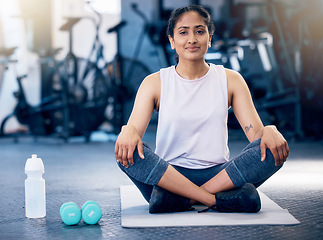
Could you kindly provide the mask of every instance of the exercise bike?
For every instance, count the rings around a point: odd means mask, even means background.
[[[109,91],[106,77],[98,63],[103,59],[103,46],[100,41],[99,36],[99,30],[101,25],[102,19],[99,13],[95,12],[98,19],[97,23],[93,18],[96,28],[96,33],[94,42],[91,50],[90,55],[87,59],[82,59],[75,56],[72,50],[72,27],[81,19],[71,18],[61,27],[61,31],[68,31],[70,36],[69,52],[64,60],[58,63],[53,60],[54,64],[49,82],[51,86],[51,93],[47,96],[43,98],[38,106],[31,106],[26,99],[24,90],[21,82],[26,76],[17,76],[18,90],[14,94],[17,99],[17,104],[13,112],[6,117],[1,124],[1,136],[5,136],[5,126],[7,121],[12,117],[16,117],[19,122],[28,126],[30,134],[36,136],[44,136],[53,135],[67,140],[70,136],[85,136],[88,141],[92,132],[96,130],[105,120],[105,113]],[[94,53],[95,55],[95,62],[90,61]],[[53,53],[52,59],[56,58]]]
[[[136,4],[131,5],[133,11],[143,20],[143,26],[139,34],[139,36],[136,42],[132,57],[126,57],[121,54],[121,31],[123,27],[127,25],[127,21],[121,20],[118,24],[106,30],[108,34],[116,34],[117,48],[117,52],[113,60],[107,64],[108,74],[110,83],[108,87],[114,91],[109,97],[108,102],[108,108],[110,112],[108,115],[108,119],[112,124],[114,133],[118,134],[130,115],[136,93],[143,79],[151,73],[150,69],[142,62],[138,59],[143,41],[143,39],[148,30],[148,22],[145,16],[138,8]]]

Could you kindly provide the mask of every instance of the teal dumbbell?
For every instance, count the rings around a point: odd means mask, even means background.
[[[94,201],[89,201],[85,202],[81,209],[82,215],[82,217],[85,223],[93,225],[94,224],[98,223],[102,216],[102,212],[100,208],[99,204]]]
[[[81,211],[77,204],[73,202],[67,202],[62,205],[60,209],[60,214],[63,221],[66,225],[75,225],[79,223],[81,219],[82,215]]]

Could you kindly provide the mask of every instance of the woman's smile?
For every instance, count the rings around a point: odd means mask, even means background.
[[[195,52],[199,50],[201,48],[194,46],[188,46],[190,47],[186,47],[186,51],[187,50],[191,52]]]

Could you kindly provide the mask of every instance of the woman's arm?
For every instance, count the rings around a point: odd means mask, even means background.
[[[247,138],[251,142],[262,137],[262,131],[264,127],[262,122],[254,106],[249,89],[243,78],[239,73],[232,70],[226,69],[227,78],[228,84],[228,96],[229,106],[231,106],[237,119],[239,122]]]
[[[242,76],[238,73],[234,71],[230,70],[226,70],[228,82],[228,96],[229,106],[231,106],[247,138],[251,142],[257,139],[261,138],[261,160],[263,161],[266,156],[266,148],[269,148],[273,155],[275,159],[276,165],[280,165],[285,162],[289,154],[289,148],[287,143],[281,133],[277,130],[275,126],[268,126],[264,127],[262,122],[254,106],[249,89]]]
[[[159,72],[151,75],[144,79],[138,90],[135,101],[133,109],[129,119],[127,125],[123,126],[116,142],[115,147],[115,155],[118,162],[127,167],[128,167],[128,163],[133,165],[133,153],[137,147],[140,158],[144,158],[142,143],[142,138],[146,130],[152,115],[154,109],[158,109],[159,104],[160,88],[160,77]]]

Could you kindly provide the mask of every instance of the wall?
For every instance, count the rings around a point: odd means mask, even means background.
[[[60,31],[59,29],[66,21],[66,17],[83,17],[83,19],[78,22],[73,29],[73,50],[76,55],[82,57],[88,57],[89,52],[95,36],[95,29],[92,21],[85,18],[92,17],[96,18],[95,14],[88,10],[85,9],[83,0],[55,0],[53,8],[54,13],[53,14],[54,21],[53,22],[53,48],[64,47],[59,57],[63,58],[69,50],[69,37],[67,32]],[[120,18],[120,13],[117,12],[113,13],[102,13],[103,20],[100,32],[100,37],[105,47],[104,50],[104,55],[107,61],[111,61],[116,52],[116,37],[112,34],[107,34],[106,30],[119,22]]]
[[[15,79],[16,74],[24,74],[28,72],[30,77],[23,82],[24,87],[29,91],[39,84],[37,66],[30,64],[35,62],[35,55],[27,52],[27,40],[24,31],[24,25],[22,19],[18,17],[21,13],[18,0],[13,0],[11,1],[0,1],[0,15],[2,27],[2,47],[10,48],[11,47],[18,47],[12,59],[19,59],[19,64],[10,64],[9,69],[3,73],[3,78],[2,85],[0,89],[0,123],[7,114],[12,113],[15,103],[15,99],[13,96],[13,92],[18,88]],[[39,94],[33,92],[27,95],[28,100],[32,103],[36,103],[39,97]],[[17,121],[13,120],[8,125],[9,129],[17,128],[18,124]],[[28,87],[26,83],[28,80]],[[31,77],[33,78],[31,82]]]

